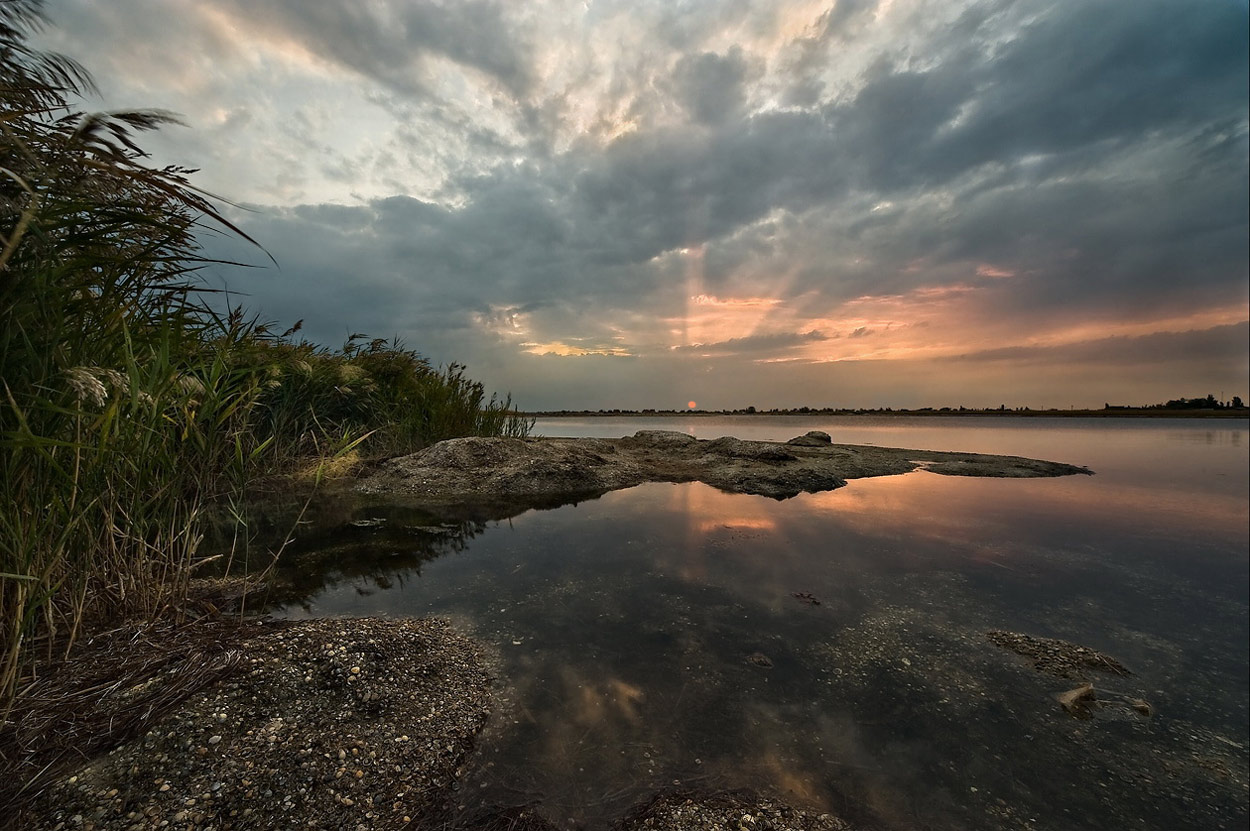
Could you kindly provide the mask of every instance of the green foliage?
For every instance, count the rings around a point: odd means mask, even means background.
[[[167,114],[152,111],[92,115],[75,112],[68,102],[91,85],[86,73],[71,60],[31,50],[24,34],[42,23],[41,4],[32,0],[0,0],[0,497],[0,713],[11,699],[33,634],[67,647],[87,615],[154,615],[184,597],[200,541],[200,515],[213,499],[239,500],[248,480],[357,445],[373,455],[406,452],[446,437],[473,434],[524,435],[530,427],[454,365],[441,371],[400,345],[354,338],[339,352],[292,340],[295,330],[279,335],[237,310],[221,316],[206,303],[195,273],[206,264],[196,236],[214,227],[248,238],[188,182],[186,169],[147,167],[134,135],[172,121]]]
[[[407,452],[447,438],[470,435],[524,436],[531,424],[512,411],[510,398],[487,397],[482,383],[465,378],[463,367],[454,364],[444,369],[433,368],[420,354],[406,349],[402,343],[380,339],[368,341],[356,334],[339,350],[329,350],[305,341],[293,342],[288,333],[278,338],[256,338],[248,358],[269,375],[258,413],[258,432],[275,437],[282,457],[316,454],[330,436],[371,434],[365,447],[370,455],[383,456]]]

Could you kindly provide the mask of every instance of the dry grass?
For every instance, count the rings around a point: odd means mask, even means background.
[[[12,807],[11,815],[39,796],[46,785],[87,761],[142,734],[193,695],[239,670],[245,658],[234,645],[254,630],[254,625],[236,621],[202,620],[188,625],[163,621],[117,629],[80,642],[67,659],[44,667],[37,678],[29,680],[17,693],[9,725],[0,735],[0,803]]]

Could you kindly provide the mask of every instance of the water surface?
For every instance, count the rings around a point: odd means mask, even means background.
[[[924,472],[854,481],[837,491],[782,500],[720,492],[703,484],[650,484],[553,510],[531,511],[504,521],[431,525],[431,518],[397,505],[358,506],[355,519],[386,518],[378,527],[313,528],[283,556],[298,592],[281,610],[288,615],[446,615],[489,647],[500,675],[500,702],[462,787],[465,805],[540,803],[551,818],[572,827],[599,827],[660,786],[760,788],[882,828],[1243,828],[1246,820],[1248,577],[1250,482],[1246,422],[1031,419],[675,417],[667,419],[551,419],[537,424],[541,434],[619,436],[641,429],[672,428],[699,435],[781,440],[820,428],[840,442],[1020,455],[1089,466],[1097,475],[1028,481],[944,477]],[[1132,668],[1133,677],[1091,677],[1108,694],[1149,700],[1153,718],[1112,706],[1087,722],[1068,717],[1052,697],[1075,683],[1045,675],[985,639],[990,628],[1061,638],[1102,650]]]

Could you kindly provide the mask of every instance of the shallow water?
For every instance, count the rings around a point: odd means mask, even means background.
[[[554,419],[538,423],[540,434],[618,436],[649,428],[780,441],[810,429],[826,429],[838,442],[1021,455],[1089,466],[1097,475],[1034,480],[970,479],[924,473],[853,481],[837,491],[785,500],[722,493],[702,484],[650,484],[553,510],[527,512],[506,521],[430,526],[432,520],[396,505],[357,506],[356,519],[386,517],[385,525],[305,531],[283,558],[297,595],[278,611],[289,616],[444,614],[489,646],[500,674],[500,703],[462,786],[464,805],[541,803],[552,820],[597,828],[661,786],[760,788],[882,828],[1232,828],[1246,825],[1248,577],[1250,541],[1250,425],[1243,421],[1017,419],[688,417],[662,419]],[[1135,672],[1127,678],[1091,676],[1100,691],[1149,701],[1154,717],[1112,705],[1087,722],[1068,717],[1052,697],[1077,683],[1043,674],[985,639],[991,628],[1070,640],[1113,655]]]

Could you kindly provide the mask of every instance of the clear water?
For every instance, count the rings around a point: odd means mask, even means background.
[[[649,484],[578,504],[492,521],[442,524],[397,504],[352,505],[348,514],[317,520],[283,557],[297,590],[279,611],[291,616],[443,614],[489,646],[499,674],[499,704],[461,787],[465,808],[538,802],[552,819],[569,827],[599,827],[660,787],[757,788],[879,828],[1237,828],[1246,826],[1250,524],[1250,426],[1245,421],[883,418],[672,417],[541,421],[542,435],[618,436],[655,427],[773,441],[821,428],[838,442],[1021,455],[1089,466],[1097,475],[1034,480],[969,479],[925,473],[853,481],[844,489],[782,501],[722,493],[702,484]],[[1070,640],[1109,653],[1135,671],[1129,678],[1091,677],[1107,694],[1148,700],[1153,718],[1113,705],[1086,722],[1068,716],[1053,697],[1076,683],[1045,675],[986,640],[991,628]],[[342,520],[386,517],[381,527],[355,527]]]

